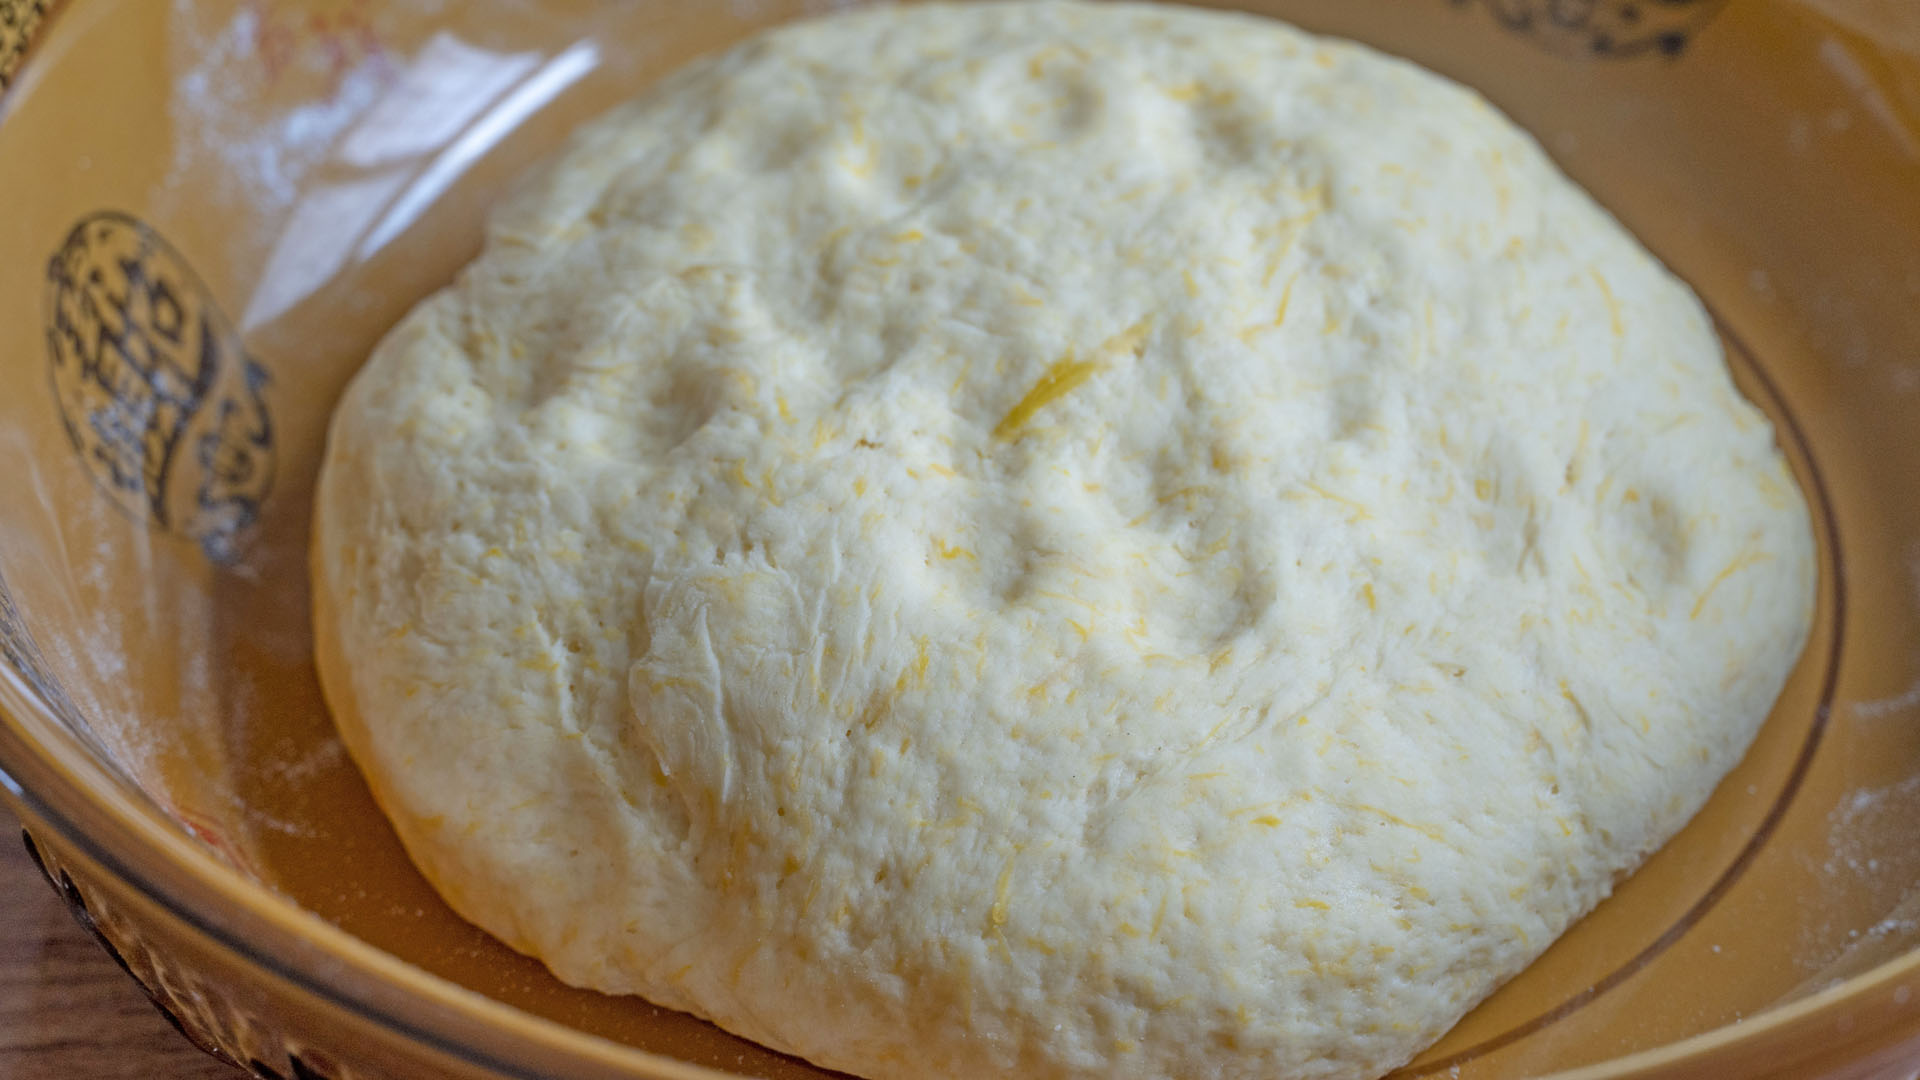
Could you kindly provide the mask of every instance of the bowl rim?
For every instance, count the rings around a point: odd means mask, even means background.
[[[373,1025],[484,1070],[526,1080],[613,1075],[665,1080],[724,1080],[736,1076],[585,1032],[507,1004],[425,970],[322,919],[225,862],[169,819],[161,808],[108,768],[4,665],[0,665],[0,793],[18,803],[29,834],[37,824],[56,833],[55,855],[74,850],[96,870],[149,900],[169,919],[247,968]],[[427,1004],[425,1014],[404,1015],[398,1004]],[[564,1054],[560,1060],[533,1060],[529,1050]]]
[[[532,1013],[435,975],[322,919],[216,857],[93,754],[12,670],[0,665],[0,790],[19,802],[31,821],[57,832],[61,850],[72,848],[97,869],[156,905],[166,916],[243,966],[377,1028],[483,1070],[527,1080],[612,1076],[661,1080],[727,1080],[736,1075],[608,1039]],[[1875,1036],[1914,1028],[1898,1011],[1920,995],[1910,984],[1920,975],[1920,950],[1913,950],[1796,1000],[1774,1005],[1740,1021],[1608,1061],[1549,1074],[1550,1080],[1587,1080],[1648,1076],[1713,1064],[1713,1056],[1737,1047],[1750,1054],[1763,1052],[1782,1069],[1866,1043]]]

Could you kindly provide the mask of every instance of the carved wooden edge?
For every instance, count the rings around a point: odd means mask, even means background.
[[[240,1009],[215,983],[189,967],[171,961],[162,950],[150,947],[139,929],[115,911],[99,889],[81,885],[48,847],[36,842],[30,829],[21,830],[26,852],[78,922],[135,982],[155,1007],[182,1036],[208,1055],[264,1080],[386,1080],[381,1076],[344,1065],[324,1050],[299,1043]]]

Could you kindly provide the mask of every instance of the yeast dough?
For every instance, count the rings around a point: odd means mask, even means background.
[[[1475,94],[1401,62],[1254,18],[1143,6],[1011,3],[870,11],[791,26],[694,65],[593,125],[494,215],[482,256],[390,333],[338,407],[319,490],[314,566],[323,675],[345,739],[413,857],[457,910],[575,984],[648,997],[819,1063],[871,1077],[1366,1077],[1402,1063],[1532,958],[1690,817],[1752,739],[1805,638],[1814,578],[1808,516],[1764,418],[1737,395],[1697,299]]]

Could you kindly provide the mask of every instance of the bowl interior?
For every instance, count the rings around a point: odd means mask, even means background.
[[[332,401],[385,328],[474,254],[484,210],[517,173],[583,119],[685,60],[810,7],[778,0],[726,5],[573,1],[430,3],[72,0],[51,17],[0,113],[0,342],[0,436],[14,465],[0,481],[0,646],[33,691],[129,785],[257,883],[425,970],[562,1024],[695,1062],[770,1076],[826,1075],[675,1012],[573,989],[454,916],[409,864],[333,734],[310,661],[305,550],[314,473]],[[1920,16],[1861,0],[1553,4],[1520,0],[1265,0],[1245,5],[1407,56],[1477,87],[1518,120],[1708,302],[1743,390],[1771,415],[1817,518],[1823,578],[1814,636],[1758,743],[1691,825],[1542,957],[1404,1072],[1502,1078],[1605,1062],[1755,1016],[1920,946],[1920,506],[1920,108]]]

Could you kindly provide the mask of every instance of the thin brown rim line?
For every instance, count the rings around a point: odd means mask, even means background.
[[[1563,1020],[1638,973],[1693,928],[1741,878],[1778,827],[1804,781],[1827,728],[1837,686],[1846,617],[1846,583],[1840,536],[1827,486],[1807,436],[1777,386],[1740,335],[1715,316],[1715,328],[1726,338],[1773,405],[1805,462],[1819,519],[1829,541],[1829,571],[1833,584],[1833,632],[1820,691],[1806,739],[1772,807],[1726,870],[1678,921],[1624,965],[1548,1011],[1506,1031],[1438,1061],[1394,1072],[1395,1077],[1413,1078],[1447,1070],[1506,1047]]]

